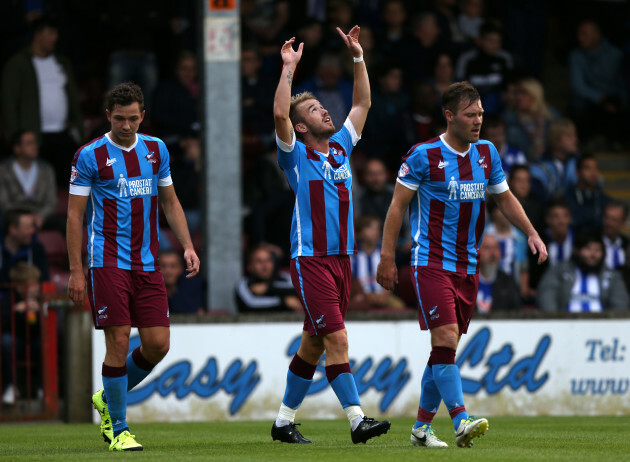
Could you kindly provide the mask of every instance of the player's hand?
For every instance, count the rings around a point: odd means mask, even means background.
[[[537,235],[528,238],[528,244],[531,250],[534,255],[538,255],[538,259],[537,263],[541,264],[548,259],[548,253],[545,245],[541,238]]]
[[[68,283],[68,295],[70,299],[74,302],[75,307],[80,308],[83,304],[85,295],[86,287],[86,281],[82,270],[80,271],[71,272],[71,274]]]
[[[284,65],[296,65],[300,61],[302,54],[304,44],[302,43],[299,44],[297,51],[293,49],[293,44],[295,41],[295,37],[293,37],[285,42],[281,50],[281,55]]]
[[[196,276],[199,271],[200,261],[194,249],[189,249],[184,251],[184,258],[186,265],[186,272],[188,273],[185,278],[190,278]]]
[[[344,41],[346,45],[350,50],[352,52],[353,56],[357,58],[363,55],[363,51],[359,41],[360,26],[354,26],[347,35],[338,27],[337,28],[338,33]]]
[[[395,287],[395,284],[398,284],[398,273],[397,268],[393,259],[381,259],[378,265],[377,272],[377,282],[383,287],[388,290],[393,291]]]

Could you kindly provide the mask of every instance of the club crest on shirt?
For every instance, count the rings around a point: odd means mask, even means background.
[[[481,156],[477,161],[478,165],[482,168],[487,168],[487,164],[485,162],[485,156]]]
[[[75,166],[72,166],[71,169],[70,184],[73,184],[78,176],[79,175],[79,171],[78,170]]]
[[[409,165],[405,162],[403,162],[398,172],[398,177],[401,178],[402,178],[408,174],[410,170],[409,167]]]
[[[157,161],[157,159],[155,157],[155,156],[154,152],[150,151],[145,157],[146,160],[150,163],[156,163]]]

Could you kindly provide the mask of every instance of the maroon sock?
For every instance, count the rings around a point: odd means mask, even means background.
[[[439,346],[432,349],[429,361],[429,365],[446,364],[455,364],[455,355],[456,351],[450,348],[446,347],[439,347]]]
[[[313,365],[305,361],[296,353],[293,358],[289,366],[289,370],[294,374],[299,377],[303,378],[307,380],[312,380],[313,377],[316,370],[316,365]]]
[[[330,365],[325,367],[326,373],[327,378],[329,383],[333,381],[336,377],[343,373],[352,373],[350,368],[349,363],[344,363],[342,364],[338,364]]]
[[[132,359],[137,366],[142,369],[148,372],[152,371],[155,365],[151,364],[141,353],[140,347],[138,347],[132,351]]]

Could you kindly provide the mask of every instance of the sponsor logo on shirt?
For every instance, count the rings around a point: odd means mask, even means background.
[[[398,177],[401,178],[402,178],[408,174],[410,170],[409,167],[409,165],[405,162],[403,162],[398,172]]]
[[[324,170],[324,178],[331,179],[332,179],[332,170],[333,170],[331,165],[328,161],[324,161],[322,165],[322,169]]]
[[[106,166],[108,167],[112,165],[117,162],[117,159],[115,158],[107,158],[106,162]]]
[[[324,161],[322,165],[322,169],[324,170],[324,178],[328,179],[337,180],[344,180],[351,177],[352,175],[346,163],[337,169],[333,169],[332,165],[328,161]]]
[[[441,169],[442,169],[449,165],[449,163],[450,162],[446,161],[447,162],[440,160],[438,164],[438,168]]]
[[[458,183],[452,175],[448,187],[449,195],[448,200],[464,200],[485,199],[485,191],[486,187],[485,183]]]
[[[119,197],[132,197],[148,195],[152,195],[152,183],[153,179],[151,178],[146,179],[128,180],[121,173],[117,184],[117,188],[119,188]]]

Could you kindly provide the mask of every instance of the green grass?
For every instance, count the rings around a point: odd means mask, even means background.
[[[236,422],[132,424],[132,431],[144,446],[144,453],[111,454],[98,433],[98,426],[89,424],[25,424],[0,426],[0,461],[71,460],[94,461],[120,457],[156,461],[206,460],[221,461],[342,461],[460,461],[586,461],[630,461],[630,417],[491,417],[488,434],[476,440],[473,449],[456,448],[451,422],[445,418],[436,419],[434,425],[436,432],[450,447],[445,449],[414,448],[409,441],[412,419],[393,419],[390,432],[363,445],[355,445],[351,443],[347,421],[318,421],[302,420],[303,424],[300,428],[305,436],[315,441],[312,445],[289,445],[270,441],[270,422]]]

